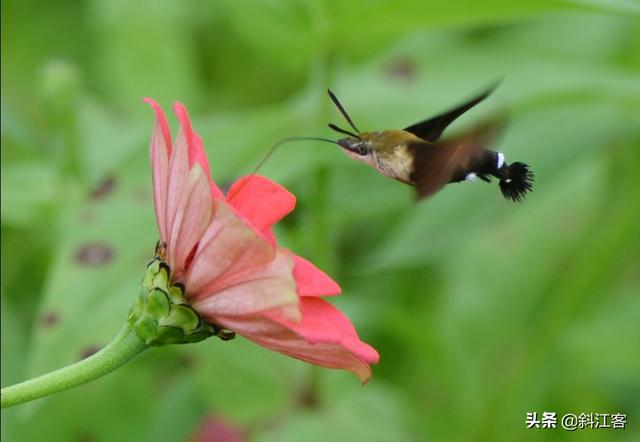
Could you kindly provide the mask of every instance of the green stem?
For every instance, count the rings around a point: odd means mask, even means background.
[[[115,338],[103,349],[93,355],[74,364],[12,386],[1,389],[1,408],[9,407],[44,397],[88,382],[103,376],[123,365],[147,348],[146,344],[141,340],[127,323]]]

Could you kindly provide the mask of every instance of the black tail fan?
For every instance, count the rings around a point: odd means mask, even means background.
[[[532,184],[534,180],[534,175],[527,164],[519,162],[515,162],[507,166],[503,166],[498,172],[499,178],[500,178],[499,185],[502,193],[505,198],[515,202],[519,202],[523,200],[527,192],[532,190]]]

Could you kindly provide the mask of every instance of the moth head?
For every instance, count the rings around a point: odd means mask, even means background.
[[[337,141],[338,145],[349,155],[357,159],[363,157],[365,157],[371,153],[372,149],[369,141],[359,138],[345,138]]]
[[[333,130],[349,137],[338,140],[337,143],[351,158],[374,166],[374,160],[373,156],[374,150],[374,133],[368,132],[360,132],[342,105],[334,94],[328,89],[329,96],[349,125],[353,131],[341,128],[333,124],[328,125]]]

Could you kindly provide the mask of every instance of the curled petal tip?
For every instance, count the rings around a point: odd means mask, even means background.
[[[149,97],[142,97],[142,99],[141,99],[143,102],[148,104],[157,112],[161,111],[160,105],[153,99]]]
[[[176,101],[173,105],[172,107],[174,112],[177,116],[180,121],[181,124],[191,127],[189,114],[186,108],[183,103]]]
[[[210,181],[212,194],[215,199],[223,199],[224,195],[214,182],[211,177],[210,169],[206,153],[201,139],[197,133],[193,130],[189,114],[185,106],[180,102],[174,102],[173,106],[173,110],[179,121],[185,136],[188,147],[189,164],[199,163]]]
[[[143,97],[142,101],[150,105],[155,113],[156,121],[161,130],[168,157],[170,157],[172,149],[171,136],[169,126],[166,117],[162,108],[154,99],[147,97]]]
[[[379,363],[380,358],[379,354],[373,347],[369,346],[369,354],[367,358],[365,358],[365,359],[367,363],[375,365]]]

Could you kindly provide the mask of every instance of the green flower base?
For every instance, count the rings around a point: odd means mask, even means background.
[[[162,345],[198,342],[211,336],[217,336],[224,341],[235,337],[235,333],[224,329],[217,325],[206,322],[201,317],[188,303],[184,295],[184,287],[180,284],[173,284],[170,278],[172,269],[157,255],[147,266],[147,270],[136,302],[130,311],[128,319],[138,337],[148,345]]]

